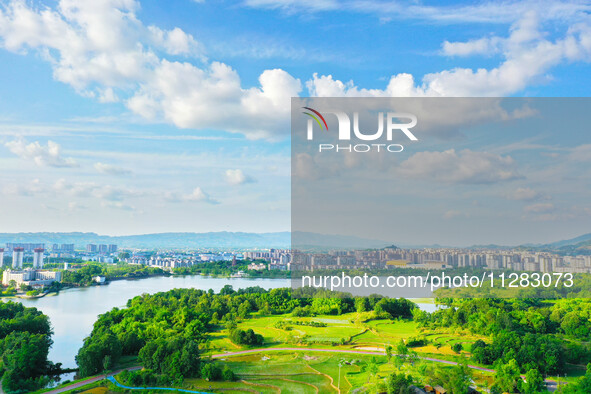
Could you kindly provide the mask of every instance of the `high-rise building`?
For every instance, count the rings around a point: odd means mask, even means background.
[[[14,247],[12,250],[12,260],[13,258],[12,264],[12,268],[17,269],[21,269],[23,266],[24,248],[22,247]]]
[[[4,249],[2,248],[0,248],[0,267],[2,267],[4,263]]]
[[[101,253],[106,253],[108,252],[108,248],[106,244],[102,244],[98,245],[98,252]]]
[[[44,249],[42,248],[35,248],[34,250],[33,269],[42,269],[43,267]]]
[[[36,248],[45,248],[45,245],[41,243],[42,244],[28,243],[6,243],[6,248],[10,251],[12,251],[16,248],[23,248],[23,251],[29,253],[27,252],[32,252]]]
[[[114,244],[109,244],[108,247],[108,253],[116,253],[118,249],[118,246]]]
[[[63,253],[73,253],[74,251],[74,244],[63,244],[59,245],[57,244],[53,244],[52,252]]]
[[[98,249],[96,244],[88,244],[86,248],[87,252],[92,253],[96,253]]]

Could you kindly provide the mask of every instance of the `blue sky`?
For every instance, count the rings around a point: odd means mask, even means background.
[[[110,234],[128,234],[170,231],[281,231],[290,229],[290,178],[289,105],[291,96],[527,96],[534,97],[589,96],[591,51],[591,6],[585,2],[534,1],[516,2],[424,2],[369,0],[254,0],[232,1],[157,0],[31,1],[3,0],[0,6],[0,105],[1,231],[93,231]],[[567,219],[547,216],[562,226],[565,237],[579,235],[582,226],[569,227]],[[518,239],[524,242],[544,242],[555,235],[541,232]],[[523,183],[506,185],[507,189],[533,189],[525,176]],[[499,148],[499,155],[522,155]],[[471,141],[470,150],[486,148]],[[515,204],[514,200],[505,199],[494,204]],[[528,157],[519,159],[527,165]]]

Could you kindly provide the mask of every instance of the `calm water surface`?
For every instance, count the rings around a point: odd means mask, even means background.
[[[98,316],[116,307],[125,307],[128,300],[136,296],[146,293],[155,293],[169,290],[175,288],[195,288],[205,290],[212,289],[217,292],[226,285],[232,285],[234,289],[258,286],[267,289],[283,287],[290,287],[290,279],[215,278],[196,275],[187,276],[154,277],[142,279],[113,281],[107,285],[70,289],[62,291],[57,295],[51,295],[37,299],[14,299],[29,307],[36,307],[49,317],[54,331],[52,338],[54,342],[49,354],[49,359],[55,363],[61,362],[64,368],[76,368],[75,355],[82,346],[84,338],[91,333],[92,327]],[[62,380],[73,378],[73,374],[63,374]]]
[[[92,327],[98,316],[116,307],[125,307],[128,300],[136,296],[146,293],[155,293],[169,290],[175,288],[195,288],[205,290],[212,289],[217,292],[224,286],[229,284],[235,289],[257,286],[267,289],[285,287],[290,287],[290,279],[213,278],[196,275],[186,276],[154,277],[142,279],[113,281],[109,285],[70,289],[62,291],[57,295],[52,295],[37,299],[14,299],[29,307],[36,307],[49,317],[54,331],[52,338],[54,342],[49,354],[49,359],[55,363],[61,362],[64,368],[76,368],[75,356],[82,345],[84,338],[90,334]],[[420,303],[419,308],[431,312],[436,309],[435,305]],[[64,374],[62,380],[73,378],[73,374]]]

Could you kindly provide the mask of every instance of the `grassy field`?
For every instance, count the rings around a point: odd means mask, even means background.
[[[287,393],[338,393],[339,379],[339,363],[341,363],[340,374],[340,388],[342,393],[347,392],[353,387],[347,378],[349,374],[359,374],[361,365],[373,356],[350,354],[336,354],[303,351],[295,353],[280,351],[241,356],[234,356],[221,360],[233,370],[239,377],[241,381],[226,383],[238,390],[253,389],[260,392]],[[188,381],[194,388],[201,387],[208,387],[209,382],[198,379],[192,379]],[[384,360],[385,356],[377,356]],[[215,390],[216,386],[211,387]]]
[[[255,316],[238,324],[238,328],[246,330],[251,329],[265,338],[265,347],[306,346],[304,347],[351,349],[374,351],[383,351],[388,344],[394,347],[402,340],[406,341],[410,338],[420,336],[426,338],[430,342],[427,346],[413,348],[419,353],[439,354],[443,356],[457,354],[450,348],[456,343],[461,343],[463,348],[462,354],[467,354],[471,346],[476,340],[487,338],[471,335],[464,332],[455,332],[440,329],[436,331],[419,328],[417,322],[402,320],[366,320],[366,314],[352,313],[339,316],[294,317],[288,316]],[[229,340],[227,330],[221,329],[210,335],[208,354],[220,354],[248,349],[234,344]],[[307,325],[298,325],[294,322],[307,324],[313,322],[324,323],[326,327],[315,327]]]
[[[371,320],[368,313],[352,313],[338,316],[295,317],[291,316],[253,316],[249,319],[238,323],[238,328],[245,330],[250,329],[263,336],[265,341],[263,347],[270,350],[250,354],[238,355],[231,354],[249,349],[230,342],[227,330],[221,327],[210,335],[210,339],[202,357],[216,354],[216,363],[227,364],[238,377],[237,382],[210,382],[200,379],[187,379],[183,388],[213,392],[236,393],[344,393],[384,378],[397,369],[383,354],[385,347],[391,345],[395,349],[400,340],[407,341],[412,337],[425,337],[429,343],[425,346],[412,348],[421,356],[453,361],[458,361],[469,355],[470,345],[479,338],[466,333],[441,330],[427,330],[419,327],[417,323],[405,320]],[[422,375],[418,365],[443,365],[424,360],[415,365],[405,364],[401,370],[417,377]],[[122,392],[104,383],[105,390],[95,386],[93,393]],[[363,368],[369,363],[375,363],[379,366],[377,375],[372,375]],[[338,353],[337,350],[375,352],[375,355]],[[487,373],[475,372],[475,381],[483,381],[490,378]],[[452,351],[451,346],[458,342],[462,343],[464,350],[459,354]],[[335,352],[315,352],[305,348],[335,350]],[[299,348],[301,351],[285,351],[278,348]],[[135,359],[124,360],[126,366],[136,363]],[[320,324],[324,327],[313,326]]]
[[[375,356],[359,354],[344,354],[308,351],[304,350],[300,352],[272,351],[246,355],[232,356],[216,361],[228,365],[238,376],[239,380],[232,382],[209,382],[202,379],[188,379],[183,386],[184,389],[205,391],[215,393],[303,393],[348,393],[354,388],[361,388],[378,380],[383,380],[392,372],[404,372],[419,378],[421,375],[420,369],[433,368],[442,364],[426,361],[421,361],[414,365],[406,364],[399,370],[382,355]],[[77,392],[97,394],[106,394],[124,391],[104,382],[98,387]],[[492,382],[492,375],[484,372],[474,371],[474,381],[479,384]],[[363,368],[366,363],[375,362],[379,367],[376,375],[372,375]],[[422,384],[430,384],[429,378],[424,378]]]

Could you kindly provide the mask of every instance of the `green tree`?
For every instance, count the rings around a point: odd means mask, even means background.
[[[204,364],[201,370],[201,376],[204,380],[211,381],[218,381],[222,378],[222,373],[219,367],[212,363],[207,363],[205,364]]]
[[[222,370],[222,379],[225,381],[232,381],[236,380],[236,377],[234,373],[229,367],[226,364]]]
[[[521,385],[520,391],[525,394],[533,394],[545,392],[546,388],[543,377],[537,369],[533,368],[527,371],[525,377],[525,381]]]
[[[455,366],[451,368],[449,375],[449,381],[448,386],[451,392],[455,394],[468,394],[470,391],[469,387],[472,380],[472,369],[467,366],[467,364],[463,363]]]
[[[518,387],[520,387],[521,383],[520,371],[516,361],[512,359],[507,363],[498,362],[496,369],[495,378],[492,388],[497,391],[504,392],[508,392],[512,393],[517,391]]]
[[[392,356],[392,351],[393,349],[391,345],[387,345],[385,349],[386,355],[388,362],[391,360]]]
[[[405,359],[408,354],[409,350],[402,339],[401,339],[396,348],[398,357]]]
[[[407,377],[404,373],[393,373],[388,376],[386,383],[387,394],[410,394],[413,392],[409,387],[413,384],[411,375]]]

